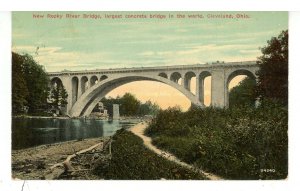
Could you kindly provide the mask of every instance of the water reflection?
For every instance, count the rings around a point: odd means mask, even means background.
[[[88,138],[107,136],[111,136],[118,130],[123,127],[127,128],[139,122],[138,120],[116,121],[101,120],[91,119],[49,119],[27,118],[12,118],[12,149],[20,149],[45,144],[49,144],[59,142]]]

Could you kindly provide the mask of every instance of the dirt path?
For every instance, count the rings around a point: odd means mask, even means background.
[[[144,135],[144,132],[147,127],[147,123],[146,122],[142,122],[129,129],[130,131],[141,138],[142,138],[143,141],[145,146],[157,154],[165,158],[178,164],[182,166],[193,170],[201,173],[205,175],[208,179],[213,180],[222,180],[222,178],[216,175],[209,173],[203,171],[191,165],[181,161],[175,156],[172,154],[168,152],[161,150],[154,145],[152,144],[152,140],[151,138]]]

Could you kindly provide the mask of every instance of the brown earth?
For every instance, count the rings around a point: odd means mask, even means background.
[[[45,145],[19,150],[12,150],[12,178],[15,179],[33,180],[40,179],[46,179],[48,174],[51,172],[50,167],[58,163],[62,163],[68,156],[73,154],[81,150],[91,147],[91,146],[101,142],[108,142],[109,137],[105,138],[101,137],[97,138],[86,139],[78,141],[71,141],[60,143]],[[92,165],[88,162],[95,158],[95,154],[91,155],[88,153],[79,157],[73,158],[76,160],[72,160],[72,164],[79,172],[63,179],[99,179],[99,177],[95,177],[89,170],[84,170],[80,171],[80,169],[90,169]],[[96,155],[102,155],[99,151]]]

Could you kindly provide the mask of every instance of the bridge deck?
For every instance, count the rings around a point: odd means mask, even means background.
[[[203,64],[183,65],[167,66],[147,67],[141,67],[123,68],[119,68],[99,69],[91,70],[71,71],[66,70],[59,72],[49,72],[48,75],[51,76],[65,75],[72,74],[98,74],[119,73],[140,72],[162,71],[161,70],[167,71],[170,70],[176,70],[193,69],[220,68],[224,68],[240,66],[255,66],[257,65],[256,61],[246,61],[242,62],[219,62]]]

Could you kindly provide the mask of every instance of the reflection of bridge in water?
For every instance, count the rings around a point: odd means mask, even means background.
[[[93,70],[77,71],[71,71],[53,72],[49,73],[51,84],[58,83],[62,83],[66,89],[69,96],[68,97],[67,113],[72,117],[89,115],[98,102],[108,93],[112,90],[120,86],[131,82],[144,80],[160,82],[168,85],[176,89],[182,93],[195,105],[204,106],[204,79],[211,76],[211,105],[217,107],[226,107],[229,105],[228,86],[231,80],[238,75],[246,75],[252,79],[256,79],[255,73],[258,69],[258,66],[255,61],[250,61],[248,62],[232,62],[224,63],[204,64],[171,66],[151,67],[127,68]],[[196,90],[195,94],[191,92],[191,80],[194,76],[196,79]]]

